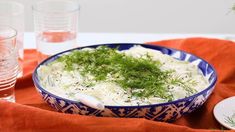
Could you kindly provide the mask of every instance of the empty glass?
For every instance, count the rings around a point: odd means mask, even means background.
[[[74,48],[76,45],[77,28],[78,22],[79,6],[77,2],[72,0],[45,0],[43,1],[38,2],[33,6],[34,24],[34,28],[36,36],[36,42],[38,54],[38,63],[40,62],[49,56],[68,49]]]
[[[17,51],[18,51],[16,43],[16,30],[13,29],[9,27],[4,26],[0,26],[0,100],[5,100],[13,102],[15,102],[15,98],[14,89],[18,72],[19,71],[18,62],[17,57],[18,59]]]
[[[20,70],[18,76],[19,77],[23,76],[23,63],[24,51],[23,47],[24,29],[24,6],[21,4],[17,2],[9,1],[0,1],[0,25],[4,25],[9,26],[17,30],[17,37],[18,59],[20,66]]]

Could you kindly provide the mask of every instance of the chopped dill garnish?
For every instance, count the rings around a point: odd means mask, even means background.
[[[173,85],[177,85],[182,87],[188,94],[192,94],[197,92],[196,89],[193,89],[189,86],[194,86],[198,83],[194,80],[188,79],[186,81],[182,81],[182,80],[179,76],[177,77],[171,78],[169,83]]]
[[[101,46],[93,50],[76,50],[69,54],[61,57],[56,60],[65,64],[65,70],[70,71],[74,70],[78,70],[83,76],[89,75],[93,75],[96,82],[102,81],[106,81],[108,80],[116,83],[126,90],[131,92],[131,95],[137,97],[141,98],[153,96],[158,97],[165,99],[169,101],[173,100],[173,96],[167,87],[167,85],[172,84],[180,85],[184,87],[186,91],[190,93],[195,92],[192,88],[189,87],[186,83],[181,80],[177,78],[172,78],[172,70],[166,70],[164,71],[159,68],[163,65],[158,61],[154,61],[148,54],[143,57],[137,58],[131,57],[133,56],[128,56],[123,53],[118,52],[117,49],[113,49],[106,46]]]

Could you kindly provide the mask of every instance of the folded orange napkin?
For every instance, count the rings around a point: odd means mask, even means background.
[[[33,85],[32,78],[32,72],[37,64],[36,59],[36,54],[35,50],[25,50],[24,71],[24,76],[17,80],[16,89],[16,103],[11,103],[3,101],[0,101],[0,131],[54,131],[52,130],[61,131],[134,131],[171,131],[176,132],[187,131],[191,132],[216,131],[221,131],[222,127],[218,124],[213,116],[213,106],[220,101],[225,98],[235,95],[235,43],[223,40],[202,38],[188,38],[186,39],[167,40],[158,42],[151,42],[148,44],[155,44],[164,46],[183,50],[189,52],[207,60],[211,64],[214,66],[218,74],[218,81],[212,94],[205,104],[199,109],[194,112],[179,119],[173,123],[167,123],[152,121],[144,119],[126,118],[96,117],[77,115],[67,114],[56,112],[45,103],[43,101]]]

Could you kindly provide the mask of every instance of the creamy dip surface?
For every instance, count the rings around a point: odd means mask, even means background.
[[[202,73],[200,69],[195,65],[191,63],[184,61],[177,60],[172,57],[168,55],[163,54],[159,51],[154,50],[146,48],[137,45],[127,50],[120,51],[116,50],[117,53],[132,57],[136,59],[142,59],[149,58],[153,61],[159,62],[158,67],[163,71],[173,71],[170,74],[171,80],[176,80],[175,82],[171,81],[163,85],[167,91],[167,95],[171,98],[165,97],[161,97],[157,95],[152,95],[151,93],[147,96],[136,96],[132,93],[139,92],[140,95],[144,88],[140,89],[123,88],[122,86],[115,81],[116,77],[122,78],[122,75],[119,75],[118,72],[114,74],[107,74],[104,80],[99,80],[95,79],[95,76],[90,73],[85,74],[81,73],[81,69],[85,68],[80,66],[75,63],[70,64],[74,68],[71,70],[66,70],[66,63],[62,61],[55,61],[47,65],[41,65],[38,69],[38,74],[40,83],[44,89],[58,96],[76,101],[79,101],[74,95],[77,93],[81,93],[89,95],[94,97],[106,105],[119,106],[129,106],[144,105],[160,103],[167,102],[187,97],[201,91],[205,88],[208,87],[209,83]],[[80,51],[90,51],[92,52],[97,49],[85,48]],[[137,85],[142,83],[138,81]],[[105,66],[101,69],[105,70]],[[165,79],[169,80],[168,78]]]

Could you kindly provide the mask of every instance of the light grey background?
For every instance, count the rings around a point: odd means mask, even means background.
[[[81,6],[80,15],[79,32],[105,32],[146,33],[202,33],[235,34],[235,12],[228,13],[235,2],[235,0],[79,0],[80,6]],[[26,31],[33,31],[32,12],[32,4],[37,0],[12,0],[25,4],[25,27]]]

